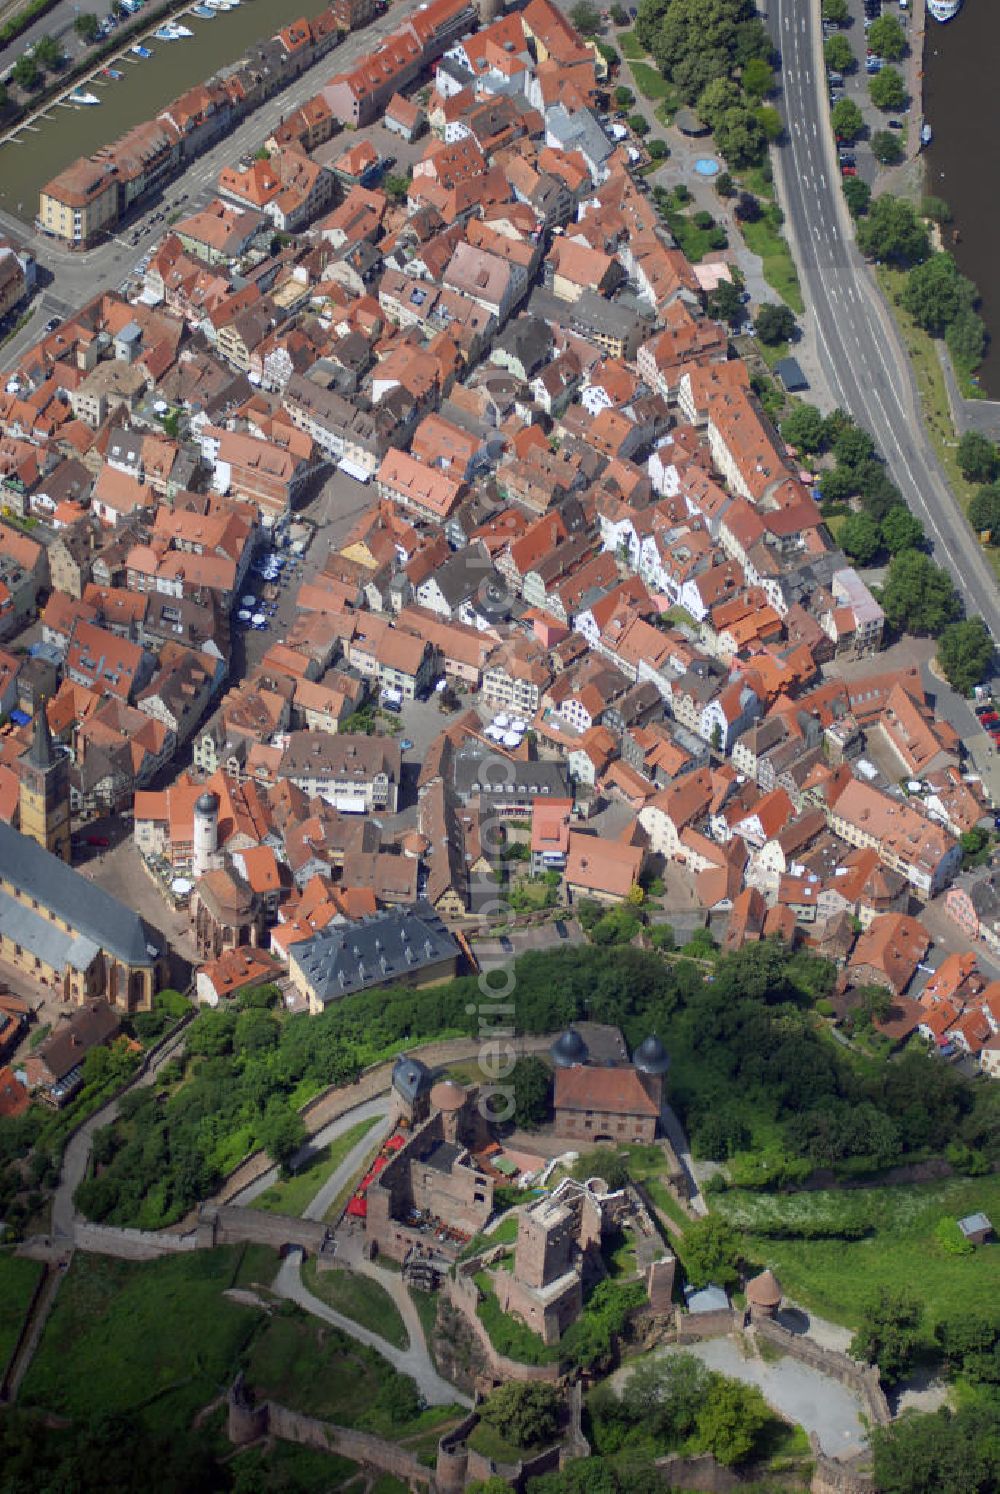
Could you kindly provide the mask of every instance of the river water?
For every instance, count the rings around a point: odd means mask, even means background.
[[[145,61],[131,56],[112,65],[125,75],[119,82],[100,78],[80,87],[101,97],[101,106],[52,106],[50,117],[37,121],[37,127],[0,148],[0,206],[30,222],[37,212],[39,188],[72,160],[116,138],[133,125],[151,117],[188,88],[241,59],[251,44],[272,34],[298,16],[313,17],[328,5],[326,0],[244,0],[237,8],[206,20],[187,14],[173,17],[193,31],[193,37],[171,42],[143,38],[154,55]],[[329,71],[337,70],[334,57]]]
[[[953,252],[962,272],[975,282],[983,299],[979,310],[992,337],[978,377],[989,396],[1000,399],[1000,180],[996,144],[1000,131],[1000,10],[996,0],[966,0],[955,19],[943,25],[928,17],[925,46],[924,113],[935,134],[927,153],[927,191],[949,203],[954,221],[944,229],[945,245]]]

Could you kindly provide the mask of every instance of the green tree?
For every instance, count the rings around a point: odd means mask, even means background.
[[[741,80],[743,89],[750,98],[760,101],[773,91],[774,83],[774,73],[769,63],[764,57],[751,57],[742,69]]]
[[[50,71],[56,70],[62,66],[65,60],[63,50],[59,42],[51,36],[44,35],[34,44],[33,51],[34,60],[43,68]]]
[[[641,138],[645,136],[649,131],[650,127],[647,119],[641,114],[636,113],[629,116],[628,121],[629,128],[637,135]]]
[[[625,8],[621,5],[616,3],[609,7],[609,12],[610,18],[615,26],[622,27],[627,25],[628,21],[628,14]]]
[[[923,216],[939,224],[944,224],[950,222],[952,218],[952,214],[949,204],[943,199],[937,196],[927,195],[921,199],[920,211]]]
[[[724,199],[731,198],[736,194],[737,188],[731,173],[724,171],[719,174],[715,180],[715,189],[718,195]]]
[[[580,1157],[571,1169],[573,1177],[582,1182],[594,1176],[602,1178],[612,1192],[625,1187],[630,1179],[625,1157],[609,1147],[599,1147]]]
[[[697,1433],[701,1445],[725,1466],[732,1466],[746,1460],[753,1453],[757,1437],[772,1418],[759,1388],[714,1373],[710,1378],[704,1399],[697,1416]]]
[[[877,108],[885,112],[899,110],[903,108],[907,100],[906,86],[902,77],[896,68],[886,67],[871,77],[869,88],[871,99]]]
[[[406,175],[394,173],[383,177],[380,184],[381,188],[393,201],[400,202],[406,199],[410,185],[410,178]]]
[[[843,190],[845,199],[852,217],[857,219],[867,212],[871,199],[871,190],[867,183],[858,177],[845,177],[843,181]]]
[[[978,431],[971,430],[964,432],[958,443],[957,457],[963,476],[969,481],[990,483],[997,477],[1000,466],[1000,452],[994,443]]]
[[[579,33],[584,36],[594,36],[601,30],[601,12],[586,0],[579,0],[569,12],[571,21]]]
[[[982,359],[987,339],[986,327],[981,317],[971,310],[967,310],[960,313],[946,329],[945,340],[952,357],[956,364],[971,370],[978,366]]]
[[[306,1139],[305,1125],[301,1115],[283,1100],[273,1100],[269,1104],[258,1126],[257,1140],[267,1151],[275,1163],[285,1170]]]
[[[1000,1313],[995,1306],[962,1312],[935,1325],[934,1336],[952,1373],[961,1373],[971,1379],[995,1384],[1000,1383]]]
[[[693,1354],[680,1354],[658,1359],[647,1359],[630,1374],[623,1388],[622,1403],[632,1424],[640,1426],[666,1447],[674,1447],[691,1435],[695,1428],[709,1382],[709,1374]]]
[[[765,303],[759,307],[755,320],[755,333],[761,341],[770,346],[774,346],[791,339],[796,331],[795,317],[790,308],[783,304]]]
[[[921,264],[928,256],[931,248],[927,228],[917,219],[911,204],[886,193],[874,200],[867,215],[857,225],[857,242],[863,253],[869,258],[906,266]]]
[[[652,159],[657,161],[665,159],[669,154],[669,148],[664,140],[656,138],[648,142],[647,149],[649,154]]]
[[[729,1288],[736,1286],[740,1278],[739,1270],[742,1254],[739,1237],[733,1227],[720,1216],[714,1214],[684,1227],[684,1260],[687,1277],[691,1284],[697,1287],[713,1284]]]
[[[960,274],[953,258],[948,252],[936,253],[909,272],[900,302],[921,328],[936,336],[941,336],[949,324],[963,311],[973,307],[977,294],[972,282]]]
[[[518,1059],[511,1074],[516,1123],[518,1129],[534,1130],[549,1119],[549,1103],[552,1086],[552,1073],[548,1066],[538,1057],[529,1056]]]
[[[968,515],[970,523],[975,530],[990,533],[992,543],[1000,543],[1000,485],[995,484],[982,487],[973,497],[969,504]]]
[[[924,553],[916,550],[906,550],[892,558],[883,592],[881,602],[887,620],[892,628],[920,635],[939,636],[948,624],[956,621],[960,613],[960,602],[949,576]]]
[[[99,37],[100,23],[98,17],[92,13],[81,13],[74,19],[74,28],[85,43],[91,44]]]
[[[846,25],[849,19],[849,10],[847,0],[823,0],[822,9],[822,19],[832,24],[841,26]]]
[[[790,413],[782,423],[780,429],[783,439],[798,450],[810,453],[820,452],[825,444],[825,429],[823,416],[816,406],[796,400]]]
[[[507,1441],[520,1448],[540,1447],[551,1443],[558,1432],[562,1400],[559,1390],[551,1384],[528,1382],[512,1382],[503,1385],[494,1391],[480,1408],[481,1418]]]
[[[831,125],[838,139],[849,142],[856,140],[864,130],[864,120],[860,109],[852,100],[845,98],[838,101],[831,110]]]
[[[903,1378],[912,1366],[922,1341],[922,1308],[919,1298],[902,1288],[895,1290],[883,1287],[876,1296],[869,1298],[862,1309],[860,1325],[851,1342],[849,1351],[853,1357],[868,1363],[877,1364],[882,1378],[891,1385]]]
[[[880,1494],[987,1494],[993,1494],[1000,1483],[1000,1446],[997,1441],[995,1406],[972,1404],[954,1412],[946,1408],[927,1416],[909,1411],[886,1427],[874,1428],[870,1435],[875,1481]]]
[[[867,566],[871,564],[881,549],[882,537],[880,526],[866,512],[858,512],[850,515],[845,521],[838,536],[841,547],[850,559],[861,566]]]
[[[856,68],[856,60],[854,52],[847,38],[842,33],[836,33],[828,38],[824,45],[824,59],[828,69],[842,73],[848,72]]]
[[[873,133],[870,144],[873,155],[878,162],[883,165],[894,165],[903,159],[903,148],[898,134],[888,130],[880,130]]]
[[[902,504],[895,504],[881,521],[882,539],[891,556],[904,550],[922,548],[925,539],[924,530],[920,521]]]
[[[635,95],[633,91],[625,85],[616,87],[614,95],[616,105],[620,109],[629,109],[635,102]]]
[[[26,90],[34,90],[40,82],[40,69],[34,58],[27,55],[23,55],[14,62],[11,76],[14,83],[19,87]]]
[[[904,56],[907,48],[906,35],[900,22],[894,15],[883,14],[874,20],[868,31],[867,42],[869,48],[878,56],[895,62]]]
[[[980,617],[950,623],[939,639],[937,654],[938,661],[948,681],[958,690],[967,695],[988,676],[993,661],[994,647],[990,632]]]

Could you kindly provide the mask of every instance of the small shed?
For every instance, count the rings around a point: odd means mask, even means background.
[[[993,1227],[991,1221],[984,1213],[980,1211],[958,1220],[958,1227],[963,1237],[970,1243],[977,1246],[984,1244],[993,1232]]]
[[[808,389],[809,383],[798,361],[793,357],[788,357],[778,361],[775,366],[775,370],[788,392],[793,393]]]

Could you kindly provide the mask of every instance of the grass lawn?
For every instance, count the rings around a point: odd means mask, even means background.
[[[955,1178],[924,1185],[823,1191],[782,1196],[733,1191],[719,1195],[713,1207],[746,1231],[749,1257],[774,1269],[787,1294],[827,1318],[855,1327],[866,1299],[882,1286],[908,1285],[918,1291],[924,1307],[928,1334],[935,1323],[991,1296],[1000,1270],[1000,1246],[991,1243],[967,1256],[950,1256],[935,1242],[934,1227],[942,1217],[956,1218],[980,1209],[996,1220],[1000,1211],[1000,1175],[978,1178]],[[858,1222],[871,1227],[871,1234],[860,1240],[787,1240],[754,1234],[754,1220],[804,1222],[810,1219]]]
[[[969,502],[978,489],[978,484],[968,482],[963,476],[957,462],[958,439],[952,422],[943,373],[933,340],[896,301],[906,281],[906,272],[880,266],[875,268],[876,276],[897,324],[914,370],[925,424],[949,485],[963,512],[967,512]],[[984,546],[984,554],[1000,577],[1000,549]]]
[[[543,1450],[545,1443],[523,1448],[514,1443],[508,1441],[493,1427],[481,1420],[469,1438],[469,1447],[496,1462],[511,1464],[531,1457]]]
[[[305,1264],[301,1275],[308,1289],[329,1306],[380,1336],[395,1347],[405,1350],[409,1347],[409,1337],[401,1316],[390,1295],[380,1283],[366,1276],[341,1268],[319,1271],[315,1261],[311,1258]]]
[[[328,1494],[329,1490],[346,1488],[360,1474],[360,1466],[338,1455],[325,1453],[287,1442],[276,1441],[266,1454],[255,1448],[240,1454],[231,1466],[241,1471],[251,1468],[258,1470],[261,1487],[279,1494]]]
[[[104,1411],[139,1416],[152,1431],[163,1434],[186,1432],[195,1413],[229,1383],[241,1356],[264,1321],[260,1311],[225,1300],[221,1293],[247,1276],[269,1279],[278,1264],[274,1253],[257,1246],[252,1253],[234,1246],[140,1263],[77,1253],[62,1287],[21,1390],[20,1402],[84,1420]],[[260,1270],[267,1256],[268,1271]]]
[[[43,1268],[42,1263],[4,1252],[0,1256],[0,1370],[6,1365],[15,1347],[32,1294],[42,1274]]]
[[[518,1229],[518,1216],[512,1213],[502,1218],[496,1229],[487,1234],[483,1233],[477,1234],[462,1251],[459,1259],[467,1259],[482,1251],[487,1250],[499,1244],[511,1244],[516,1240]]]
[[[288,1179],[280,1179],[251,1203],[252,1208],[299,1217],[319,1190],[353,1148],[380,1120],[377,1116],[360,1122],[319,1150],[305,1166]]]
[[[671,119],[681,103],[681,98],[678,90],[674,84],[663,76],[655,65],[632,60],[629,65],[637,87],[644,98],[652,102],[664,104],[670,112]]]
[[[247,1382],[257,1391],[308,1414],[337,1422],[342,1425],[367,1429],[397,1441],[424,1433],[456,1417],[454,1407],[434,1407],[421,1412],[415,1386],[409,1378],[398,1373],[379,1354],[294,1309],[271,1318],[254,1342],[247,1363]]]
[[[642,59],[647,55],[643,46],[631,30],[618,33],[616,40],[617,45],[623,56],[631,61]]]
[[[797,315],[801,315],[805,308],[798,276],[789,246],[779,230],[763,215],[756,223],[740,223],[740,231],[749,250],[760,257],[765,281]]]
[[[663,212],[668,228],[687,259],[692,263],[699,263],[705,255],[717,247],[713,239],[714,232],[720,225],[716,224],[711,228],[702,229],[695,224],[692,218],[675,206],[671,206]]]
[[[682,625],[697,629],[698,624],[695,618],[682,606],[675,605],[662,615],[668,623]]]
[[[437,1319],[438,1301],[437,1293],[424,1291],[420,1289],[410,1287],[410,1295],[420,1320],[428,1350],[433,1358],[433,1339]]]

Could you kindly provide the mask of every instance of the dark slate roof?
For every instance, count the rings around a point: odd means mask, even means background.
[[[32,840],[21,835],[8,824],[0,822],[0,867],[6,880],[24,897],[37,900],[40,905],[64,920],[77,935],[89,940],[110,955],[132,966],[150,966],[160,950],[160,940],[136,912],[84,877]]]
[[[809,387],[808,381],[797,359],[793,357],[787,357],[776,362],[775,369],[789,393]]]
[[[568,776],[564,767],[555,761],[526,761],[501,758],[480,743],[470,743],[461,747],[455,757],[454,784],[457,793],[464,802],[476,792],[485,795],[487,799],[513,797],[572,797]]]
[[[666,1072],[669,1066],[669,1057],[659,1038],[655,1035],[650,1035],[639,1046],[633,1055],[633,1063],[635,1068],[641,1072],[653,1075],[660,1075]]]
[[[312,939],[293,946],[292,957],[320,1002],[325,1004],[355,992],[384,985],[388,986],[423,968],[458,956],[458,945],[426,899],[410,905],[394,907],[345,926],[329,926]]]
[[[44,701],[39,703],[35,714],[33,739],[26,755],[27,761],[37,768],[48,769],[56,764],[57,758],[53,745]]]
[[[412,1103],[429,1089],[432,1083],[432,1077],[430,1071],[419,1059],[403,1055],[397,1059],[392,1072],[392,1086],[405,1102]]]
[[[568,1028],[560,1034],[550,1048],[550,1056],[558,1068],[565,1068],[586,1063],[589,1055],[587,1045],[579,1034],[572,1028]]]

